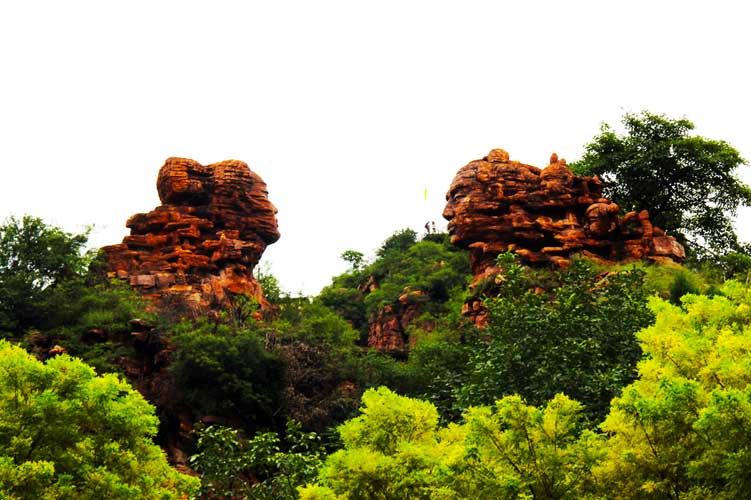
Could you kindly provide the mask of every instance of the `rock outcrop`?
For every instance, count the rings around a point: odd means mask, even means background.
[[[125,224],[132,231],[120,244],[104,247],[110,276],[126,280],[145,295],[157,303],[173,303],[177,298],[194,311],[201,311],[224,304],[231,294],[243,295],[258,301],[262,309],[268,307],[253,271],[266,247],[279,239],[275,208],[268,199],[265,182],[242,161],[230,160],[204,166],[190,159],[168,158],[158,173],[157,188],[162,205],[149,212],[132,215]]]
[[[407,333],[409,325],[413,323],[422,313],[421,302],[429,299],[423,291],[407,289],[401,294],[396,303],[382,307],[368,318],[368,347],[396,355],[405,355],[410,346]]]
[[[651,224],[647,212],[631,212],[619,217],[619,206],[602,197],[602,185],[598,177],[580,177],[574,175],[563,160],[553,154],[547,167],[543,169],[510,160],[507,151],[495,148],[486,157],[471,162],[459,170],[447,194],[447,204],[443,214],[447,221],[452,243],[470,250],[473,285],[499,272],[495,266],[496,256],[508,251],[518,254],[524,262],[530,264],[549,264],[564,267],[570,263],[571,255],[577,253],[609,261],[668,258],[678,261],[685,259],[684,249],[676,240]],[[481,304],[476,301],[465,305],[466,313],[483,321]]]

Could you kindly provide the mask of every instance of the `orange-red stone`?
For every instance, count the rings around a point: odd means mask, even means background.
[[[574,175],[563,160],[554,153],[545,169],[510,160],[507,151],[495,148],[486,157],[471,162],[458,171],[447,194],[447,203],[443,215],[447,220],[452,243],[471,251],[471,272],[475,277],[474,283],[491,276],[499,270],[495,266],[496,256],[507,251],[517,253],[527,264],[550,264],[562,267],[568,266],[572,254],[579,253],[610,261],[649,258],[668,258],[679,261],[685,259],[685,250],[675,239],[651,225],[647,211],[629,213],[621,218],[618,205],[602,197],[602,185],[598,177],[582,177]],[[479,304],[468,304],[465,309],[468,314],[477,317]]]
[[[176,295],[188,300],[195,307],[201,309],[222,304],[228,292],[245,295],[258,301],[262,307],[267,307],[259,284],[253,275],[253,271],[267,245],[279,239],[275,208],[269,200],[265,182],[242,161],[230,160],[205,166],[189,159],[169,158],[158,173],[157,188],[162,205],[149,212],[132,215],[125,224],[132,231],[120,244],[104,247],[111,276],[126,280],[149,297],[157,300]]]

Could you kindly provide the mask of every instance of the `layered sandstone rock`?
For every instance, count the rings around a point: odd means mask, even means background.
[[[497,273],[495,262],[498,255],[507,251],[514,252],[528,264],[551,264],[562,267],[569,265],[571,254],[578,253],[610,261],[668,258],[679,261],[685,258],[684,249],[676,240],[651,224],[647,211],[629,213],[621,217],[617,205],[602,197],[602,185],[598,177],[580,177],[574,175],[563,160],[553,154],[547,167],[543,169],[510,160],[507,151],[495,148],[485,158],[471,162],[459,170],[447,194],[447,204],[443,214],[447,221],[452,243],[470,250],[474,284]],[[480,303],[466,304],[466,313],[480,318],[477,322],[482,323]]]
[[[391,305],[386,305],[368,318],[368,347],[393,354],[405,354],[409,346],[409,342],[407,333],[409,325],[422,314],[421,302],[428,299],[424,291],[406,289],[395,303]]]
[[[230,294],[244,295],[258,301],[262,308],[267,306],[253,271],[266,247],[279,239],[275,208],[268,199],[265,182],[242,161],[230,160],[205,166],[189,159],[169,158],[158,173],[157,188],[162,205],[149,212],[132,215],[125,224],[132,231],[120,244],[103,247],[111,276],[124,279],[148,297],[160,302],[178,298],[196,312],[223,304]]]

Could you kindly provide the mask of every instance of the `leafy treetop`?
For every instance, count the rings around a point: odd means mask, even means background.
[[[737,150],[725,142],[692,135],[694,124],[685,118],[674,119],[644,111],[639,115],[628,113],[621,119],[626,132],[620,135],[607,124],[602,125],[600,134],[585,146],[585,154],[581,160],[570,165],[577,175],[598,175],[605,183],[604,194],[626,211],[647,209],[654,224],[677,235],[697,253],[722,253],[737,248],[737,238],[732,223],[738,207],[751,205],[751,189],[739,179],[736,173],[737,168],[746,163]]]
[[[152,440],[156,433],[158,420],[151,405],[127,383],[112,374],[97,376],[92,368],[77,359],[62,355],[42,364],[20,348],[0,339],[0,499],[40,498],[49,499],[176,499],[197,489],[197,480],[177,472],[169,466],[163,453]]]
[[[75,235],[65,232],[59,228],[45,224],[41,219],[26,215],[21,220],[10,216],[0,228],[0,332],[21,333],[26,329],[37,325],[43,315],[39,307],[51,290],[62,282],[84,273],[91,259],[83,250],[87,240],[87,233]]]

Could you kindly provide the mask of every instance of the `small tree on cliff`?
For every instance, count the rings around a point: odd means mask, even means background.
[[[404,252],[417,241],[417,233],[411,229],[407,228],[396,232],[386,239],[380,248],[376,252],[377,257],[383,257],[390,252]]]
[[[694,124],[685,118],[674,119],[644,111],[639,115],[628,113],[621,119],[626,134],[618,134],[607,124],[603,124],[600,133],[586,146],[583,158],[570,166],[577,175],[598,175],[605,183],[604,194],[625,210],[648,210],[654,225],[673,232],[696,253],[724,253],[738,248],[737,237],[733,227],[733,219],[739,206],[751,206],[751,189],[737,178],[736,169],[746,163],[737,150],[725,142],[688,134],[694,129]]]
[[[341,258],[349,264],[350,266],[349,272],[354,272],[358,271],[363,267],[364,263],[364,254],[358,251],[352,250],[346,250],[341,254]]]

